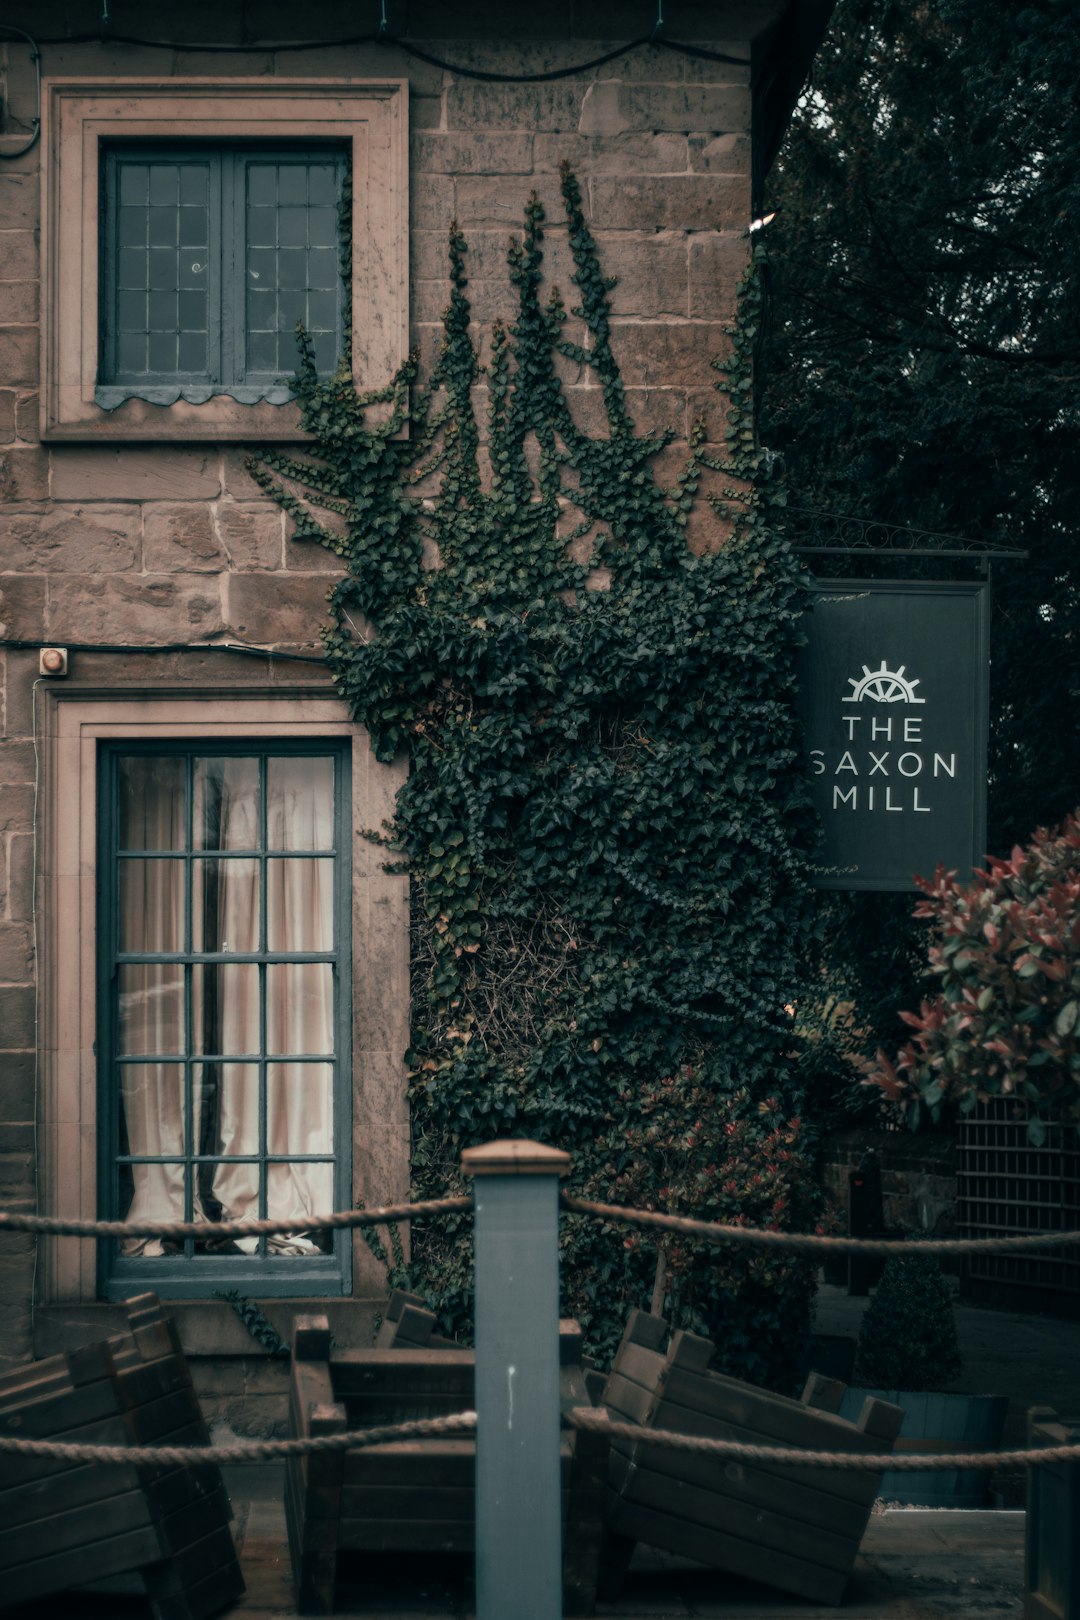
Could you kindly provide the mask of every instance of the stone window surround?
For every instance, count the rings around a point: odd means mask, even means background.
[[[67,1218],[93,1218],[97,1209],[96,938],[97,779],[98,743],[104,740],[352,737],[353,807],[353,1199],[372,1206],[408,1197],[409,1141],[404,1062],[409,1033],[407,882],[385,872],[382,850],[360,835],[390,817],[405,768],[376,762],[366,737],[326,689],[158,688],[44,687],[39,708],[40,798],[38,897],[39,1006],[38,1163],[40,1212]],[[39,1355],[65,1345],[67,1321],[74,1315],[84,1338],[98,1319],[107,1334],[120,1307],[97,1301],[95,1244],[86,1238],[40,1238],[34,1347]],[[177,1316],[198,1316],[201,1351],[236,1353],[236,1321],[228,1305],[209,1300],[179,1309]],[[353,1253],[353,1300],[385,1294],[385,1278],[359,1235]],[[289,1309],[304,1309],[303,1300],[289,1300]]]
[[[107,411],[94,402],[98,354],[101,142],[118,139],[190,139],[211,140],[337,141],[350,146],[352,170],[352,373],[364,388],[385,385],[406,357],[408,338],[407,80],[181,78],[160,80],[46,77],[43,87],[42,235],[43,285],[41,432],[45,440],[295,440],[301,436],[296,405],[241,404],[223,394],[197,406],[180,400],[167,407],[134,400]]]

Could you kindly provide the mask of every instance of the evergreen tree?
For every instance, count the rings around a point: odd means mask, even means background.
[[[1080,4],[1069,0],[840,0],[771,184],[772,320],[760,374],[763,440],[786,455],[794,503],[1026,548],[1029,560],[996,568],[992,644],[990,846],[999,852],[1080,804],[1080,564],[1075,541],[1080,502]]]
[[[840,0],[771,179],[767,206],[778,214],[768,233],[771,314],[757,375],[763,443],[784,454],[793,504],[1027,549],[1028,559],[995,565],[992,621],[989,846],[996,853],[1028,839],[1035,825],[1056,822],[1080,802],[1080,558],[1075,541],[1080,502],[1080,3],[1070,0]],[[850,998],[857,1012],[809,1049],[819,1107],[836,1120],[864,1105],[835,1049],[897,1043],[896,1008],[918,1004],[926,944],[907,895],[822,896],[815,966],[824,1010]]]

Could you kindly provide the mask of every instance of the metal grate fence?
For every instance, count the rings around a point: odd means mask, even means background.
[[[1052,1122],[1042,1143],[1037,1146],[1028,1139],[1026,1105],[1005,1099],[994,1099],[960,1122],[958,1170],[958,1225],[961,1236],[984,1239],[1033,1232],[1062,1232],[1080,1226],[1080,1134],[1073,1123]],[[970,1297],[1025,1309],[1045,1310],[1080,1318],[1080,1245],[1041,1254],[977,1252],[965,1256],[964,1291]]]

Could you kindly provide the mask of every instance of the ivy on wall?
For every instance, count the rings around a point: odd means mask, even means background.
[[[409,1063],[415,1194],[435,1197],[456,1185],[461,1148],[497,1136],[530,1135],[571,1151],[574,1187],[616,1194],[627,1163],[645,1150],[643,1103],[666,1078],[693,1076],[694,1107],[707,1112],[714,1173],[729,1143],[753,1191],[754,1120],[788,1133],[778,1180],[753,1219],[805,1225],[807,1201],[782,1195],[802,1174],[790,1016],[806,897],[804,856],[811,834],[795,744],[792,659],[800,600],[797,568],[769,516],[783,496],[753,434],[751,368],[761,294],[751,273],[720,384],[730,399],[726,455],[714,457],[696,426],[681,471],[665,486],[655,461],[672,437],[635,431],[612,342],[611,280],[603,276],[575,177],[564,169],[562,185],[577,298],[571,311],[542,280],[543,208],[533,196],[507,258],[517,314],[493,329],[484,372],[472,337],[463,236],[451,230],[443,349],[424,381],[412,356],[387,389],[358,394],[346,369],[320,382],[302,336],[298,396],[313,455],[259,452],[255,476],[295,520],[297,541],[318,541],[341,557],[347,574],[331,591],[326,647],[338,689],[384,762],[406,752],[411,768],[391,827],[376,835],[412,881],[413,1032]],[[617,1338],[628,1303],[648,1303],[656,1255],[574,1218],[564,1225],[564,1298],[601,1354]],[[452,1331],[467,1332],[471,1286],[467,1220],[415,1231],[412,1275]],[[700,1328],[738,1308],[745,1288],[695,1256],[696,1289],[671,1287],[667,1303]],[[727,1324],[733,1366],[783,1382],[792,1341],[763,1357]],[[686,544],[693,503],[710,503],[725,544],[697,557]],[[574,420],[563,376],[588,375],[603,423],[591,432]],[[778,1265],[754,1307],[759,1314],[787,1293],[805,1303],[805,1267]],[[716,1178],[682,1178],[675,1206],[708,1214],[716,1205]],[[638,1198],[673,1194],[659,1162],[632,1182]],[[704,494],[704,477],[720,478],[720,494]]]

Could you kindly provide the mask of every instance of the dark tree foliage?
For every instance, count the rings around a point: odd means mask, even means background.
[[[763,440],[785,455],[793,503],[1028,549],[1026,562],[1002,562],[995,570],[992,638],[989,845],[1000,853],[1080,803],[1080,582],[1075,537],[1080,501],[1080,280],[1077,275],[1080,210],[1080,6],[1069,0],[841,0],[771,183],[769,206],[779,210],[769,235],[772,312],[758,375]],[[860,898],[832,909],[837,941],[867,935],[867,905]],[[892,932],[907,963],[906,899],[891,905]]]

